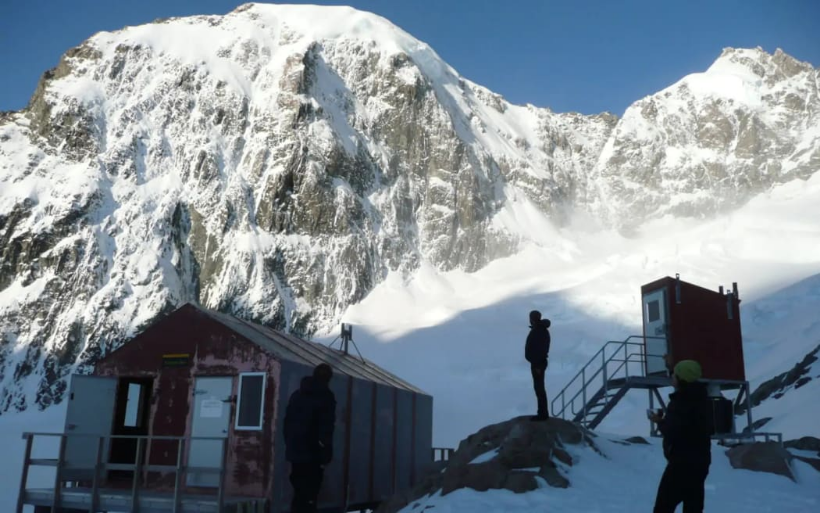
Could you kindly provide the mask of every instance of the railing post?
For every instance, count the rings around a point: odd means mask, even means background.
[[[221,441],[221,461],[219,471],[219,482],[217,502],[217,513],[223,513],[224,493],[224,484],[226,472],[227,448],[227,438],[223,438]]]
[[[584,420],[586,420],[587,412],[586,382],[585,373],[586,366],[582,368],[582,396],[583,406],[582,408]]]
[[[22,474],[20,478],[20,482],[18,498],[17,502],[16,513],[23,513],[25,491],[26,489],[28,471],[33,441],[33,435],[29,433],[25,433],[26,443],[24,455],[24,460]]]
[[[139,482],[141,477],[142,467],[142,451],[144,438],[138,436],[137,441],[137,445],[135,457],[134,473],[132,487],[131,508],[131,512],[134,513],[138,512],[139,507],[138,502],[138,494]]]
[[[566,415],[565,394],[563,390],[562,390],[561,394],[562,412],[562,419],[566,419]]]
[[[753,433],[754,427],[753,429],[752,409],[751,398],[751,394],[749,389],[749,385],[748,381],[744,383],[744,387],[746,390],[746,403],[747,425],[750,433]]]
[[[56,471],[55,472],[54,491],[52,501],[52,513],[58,512],[61,500],[61,480],[62,478],[61,473],[65,453],[66,435],[62,434],[60,438]]]
[[[626,341],[622,346],[624,351],[624,365],[626,377],[627,379],[629,376],[629,358],[627,346],[627,345]]]
[[[102,454],[104,450],[105,440],[104,436],[98,437],[93,478],[91,497],[91,503],[89,509],[89,513],[97,513],[98,500],[99,478],[102,458]]]
[[[183,469],[183,460],[184,456],[185,440],[183,437],[178,440],[178,449],[174,488],[174,496],[173,513],[179,513],[180,511],[182,479]]]

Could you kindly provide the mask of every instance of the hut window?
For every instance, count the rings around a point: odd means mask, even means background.
[[[659,301],[655,300],[650,302],[647,304],[648,310],[648,322],[652,322],[656,321],[660,319],[660,306]]]
[[[263,421],[264,401],[265,377],[265,373],[242,373],[240,376],[236,422],[236,429],[241,430],[261,430]]]

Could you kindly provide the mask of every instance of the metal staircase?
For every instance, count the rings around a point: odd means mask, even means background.
[[[626,394],[632,388],[646,389],[650,391],[650,404],[654,396],[663,407],[664,401],[657,389],[671,385],[671,380],[667,375],[646,376],[645,339],[658,338],[633,335],[622,341],[608,341],[604,345],[551,402],[551,411],[553,416],[579,423],[585,428],[592,429],[596,428]]]

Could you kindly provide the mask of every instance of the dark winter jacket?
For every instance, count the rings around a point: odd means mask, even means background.
[[[286,446],[286,460],[292,463],[303,463],[328,464],[333,458],[333,435],[335,424],[336,401],[333,392],[325,385],[319,383],[309,376],[302,380],[300,388],[291,395],[285,414],[284,425],[284,434]]]
[[[713,417],[712,406],[707,394],[706,384],[696,382],[682,385],[679,390],[670,395],[670,401],[664,417],[658,425],[663,437],[663,444],[664,454],[670,465],[672,465],[694,471],[707,470],[711,462],[711,435],[713,431]]]
[[[530,327],[530,332],[526,340],[525,355],[526,360],[534,367],[542,368],[546,368],[551,343],[550,336],[548,329],[551,323],[548,319],[543,319],[537,324]]]

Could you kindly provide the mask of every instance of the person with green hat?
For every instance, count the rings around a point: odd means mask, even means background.
[[[693,360],[683,360],[674,365],[672,379],[675,391],[669,396],[670,400],[665,415],[658,413],[650,416],[650,420],[656,423],[663,437],[663,451],[668,463],[659,485],[654,509],[654,513],[674,513],[678,504],[683,503],[683,513],[695,513],[702,512],[704,507],[704,486],[711,462],[711,436],[713,432],[713,415],[705,384],[699,381],[702,375],[702,369],[699,363]]]

